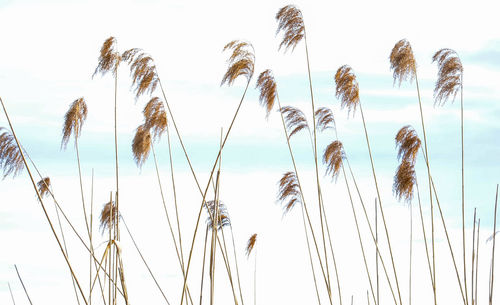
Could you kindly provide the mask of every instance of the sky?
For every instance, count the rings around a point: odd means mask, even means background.
[[[243,78],[230,87],[220,85],[228,54],[221,51],[225,43],[237,39],[252,42],[256,52],[255,75],[222,155],[221,198],[228,207],[233,226],[245,303],[253,302],[253,257],[247,259],[244,250],[247,239],[257,232],[257,303],[314,303],[316,299],[299,207],[286,216],[276,199],[277,183],[283,173],[293,169],[276,108],[268,117],[260,105],[254,79],[262,70],[273,69],[282,104],[301,108],[312,119],[304,44],[300,43],[294,51],[278,51],[280,36],[276,36],[275,12],[290,2],[280,1],[122,1],[51,1],[0,1],[0,93],[20,140],[43,174],[51,177],[55,195],[80,232],[84,232],[75,151],[71,141],[66,150],[61,149],[61,131],[64,115],[72,101],[84,96],[90,110],[79,141],[86,202],[90,201],[92,174],[94,170],[94,212],[98,213],[114,188],[113,77],[93,75],[102,42],[110,36],[116,37],[118,50],[140,47],[154,58],[165,92],[200,183],[204,188],[219,147],[221,129],[226,132],[245,86]],[[458,52],[464,68],[465,192],[469,267],[474,207],[481,222],[480,240],[479,303],[486,302],[489,261],[492,243],[486,241],[493,231],[493,208],[500,167],[498,142],[500,105],[500,41],[495,1],[383,1],[296,1],[304,16],[316,107],[329,106],[335,115],[338,131],[368,207],[369,217],[374,217],[373,201],[376,196],[360,113],[349,116],[335,96],[334,74],[341,65],[350,64],[357,77],[379,184],[401,282],[404,303],[408,303],[408,242],[410,206],[413,215],[414,247],[412,302],[431,303],[432,297],[416,200],[410,205],[396,201],[391,189],[397,164],[394,136],[401,127],[411,124],[421,136],[415,83],[394,84],[388,57],[394,44],[405,37],[411,43],[417,64],[433,176],[455,252],[461,251],[460,166],[460,101],[449,101],[442,107],[434,106],[433,92],[438,70],[431,57],[440,48],[451,48]],[[16,263],[35,304],[76,304],[70,276],[25,171],[13,180],[10,176],[0,181],[0,240],[3,245],[0,257],[0,304],[10,304],[9,282],[17,304],[28,304],[13,267]],[[142,110],[149,97],[134,98],[128,69],[123,65],[118,74],[118,139],[120,168],[121,212],[171,303],[179,303],[182,279],[163,211],[152,158],[140,169],[133,162],[131,143],[136,129],[142,122]],[[366,303],[367,280],[348,197],[342,177],[335,181],[324,175],[325,167],[320,163],[320,177],[342,282],[342,302]],[[192,235],[201,199],[176,135],[172,133],[173,157],[185,257]],[[128,236],[121,240],[131,303],[164,303]],[[441,224],[437,225],[438,301],[461,301]],[[313,154],[306,132],[291,139],[307,201],[316,202]],[[70,257],[83,281],[83,287],[88,287],[88,258],[83,247],[65,224]],[[170,213],[174,213],[167,143],[165,136],[156,146],[161,177]],[[220,257],[215,298],[219,304],[235,304]],[[190,286],[198,298],[204,229],[196,239]],[[417,173],[421,186],[423,215],[428,229],[430,217],[425,165],[421,157],[417,162]],[[365,220],[360,213],[361,230],[369,255],[369,266],[374,273],[374,249]],[[318,135],[318,153],[335,138],[332,130]],[[381,273],[381,303],[393,302]],[[105,241],[96,222],[93,227],[99,243]],[[47,200],[50,217],[57,220],[52,202]],[[9,127],[2,113],[0,127]],[[319,223],[316,207],[312,204],[312,214]],[[357,198],[354,205],[362,212]],[[322,303],[329,303],[323,292]],[[385,243],[380,250],[387,255]]]

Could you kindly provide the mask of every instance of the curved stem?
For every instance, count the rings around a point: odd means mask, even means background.
[[[85,304],[88,304],[83,291],[74,272],[70,262],[56,233],[52,223],[46,209],[40,194],[37,188],[31,172],[28,165],[21,145],[18,140],[7,112],[4,103],[0,97],[0,103],[1,103],[8,122],[13,136],[15,140],[20,153],[23,160],[24,165],[28,173],[34,189],[38,198],[45,216],[48,222],[52,232],[57,242],[61,252],[63,255],[73,277],[78,287],[83,300],[84,300]]]
[[[372,154],[368,137],[366,124],[362,107],[361,102],[359,104],[364,130],[366,140],[370,159],[372,172],[375,184],[380,211],[382,218],[386,235],[387,241],[393,269],[399,299],[399,303],[402,305],[402,302],[398,279],[392,250],[389,233],[386,222],[385,216],[383,210],[378,184],[376,176]]]

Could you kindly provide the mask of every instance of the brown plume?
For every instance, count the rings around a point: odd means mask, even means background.
[[[124,52],[122,56],[124,60],[130,65],[130,71],[133,81],[132,86],[137,98],[143,94],[146,93],[152,94],[158,85],[159,81],[156,70],[156,66],[151,56],[141,51],[141,49],[134,48],[128,50]]]
[[[266,106],[266,117],[268,117],[274,105],[277,95],[277,87],[272,71],[268,69],[260,74],[257,80],[256,88],[260,88],[260,94],[259,99],[261,106]]]
[[[49,177],[46,177],[42,179],[37,183],[38,190],[42,198],[50,193],[50,190],[51,182]]]
[[[408,125],[401,128],[398,132],[395,138],[396,146],[398,150],[398,159],[405,161],[405,160],[413,164],[415,163],[418,151],[421,145],[421,141],[418,137],[417,132],[410,126]]]
[[[412,201],[413,196],[414,186],[416,182],[416,176],[414,167],[414,163],[409,160],[404,159],[397,169],[394,179],[393,190],[398,200],[404,199],[408,203]]]
[[[316,122],[316,128],[321,132],[322,132],[327,129],[331,128],[335,128],[335,122],[334,117],[332,112],[329,108],[325,107],[321,107],[316,110],[315,114]]]
[[[18,146],[13,135],[6,129],[0,126],[0,168],[3,169],[3,179],[12,174],[14,178],[18,173],[24,169],[24,164],[22,156]]]
[[[61,148],[66,148],[69,141],[71,135],[74,133],[76,139],[81,135],[81,129],[87,117],[88,109],[85,101],[83,97],[80,97],[73,102],[70,106],[69,110],[66,112],[62,131],[63,135],[62,139]]]
[[[143,111],[145,122],[145,127],[150,130],[154,138],[154,139],[158,139],[166,131],[167,125],[167,117],[162,101],[157,97],[153,97],[146,105]]]
[[[101,73],[103,75],[111,71],[115,76],[119,65],[122,59],[121,55],[115,49],[116,44],[116,40],[114,37],[110,37],[105,40],[101,48],[100,53],[98,65],[93,75],[94,77],[97,73]]]
[[[416,63],[410,43],[406,39],[402,39],[396,43],[391,52],[390,57],[391,70],[393,70],[394,85],[398,81],[400,86],[402,81],[409,79],[411,81],[415,78],[416,74]]]
[[[247,258],[250,255],[255,245],[256,241],[257,234],[253,234],[249,239],[247,245],[246,250]]]
[[[113,201],[109,201],[111,202],[106,203],[103,208],[100,215],[100,227],[103,233],[106,228],[108,229],[108,230],[116,224],[118,213],[116,206]]]
[[[438,78],[434,90],[435,104],[442,105],[453,95],[452,101],[454,100],[459,90],[462,86],[463,69],[462,64],[458,55],[454,50],[444,48],[438,51],[434,54],[432,62],[437,62],[439,71],[438,72]]]
[[[216,201],[212,200],[211,201],[207,201],[206,204],[209,210],[210,211],[206,222],[208,227],[211,228],[213,227],[212,217],[216,217],[217,215],[217,220],[216,227],[217,225],[217,230],[219,230],[224,227],[231,224],[227,209],[224,203],[223,203],[219,200]]]
[[[332,174],[332,179],[336,179],[338,177],[339,171],[342,165],[342,161],[345,156],[342,143],[337,140],[327,146],[324,152],[323,157],[323,161],[327,166],[325,175]]]
[[[280,180],[279,182],[278,199],[284,205],[283,210],[284,208],[284,213],[288,213],[294,207],[296,203],[302,203],[300,190],[297,178],[294,172],[286,172]]]
[[[356,108],[359,103],[359,86],[351,67],[346,65],[340,67],[337,71],[335,75],[336,91],[336,97],[341,99],[341,106],[342,110],[345,106],[348,110],[348,114],[352,111],[354,116]]]
[[[302,13],[299,9],[292,5],[287,5],[279,10],[275,17],[278,23],[278,27],[276,33],[277,36],[282,30],[284,32],[283,39],[280,44],[279,49],[284,47],[286,52],[290,47],[293,51],[298,43],[304,38],[305,34],[305,29],[303,21]]]
[[[288,133],[289,138],[303,129],[309,129],[308,123],[304,113],[297,108],[290,106],[286,106],[281,108],[281,113],[283,114]]]
[[[221,86],[226,83],[230,86],[239,76],[245,76],[249,82],[254,72],[254,65],[255,59],[254,50],[252,44],[245,42],[234,40],[225,45],[223,49],[223,52],[227,50],[232,50],[231,55],[227,61],[228,65],[228,68],[221,82]]]
[[[134,160],[138,167],[142,167],[149,155],[151,148],[151,135],[149,129],[143,124],[136,129],[136,133],[133,140],[132,145],[132,151],[134,156]]]

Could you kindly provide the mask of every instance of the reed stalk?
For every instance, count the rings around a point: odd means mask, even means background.
[[[17,266],[15,265],[14,265],[17,275],[21,283],[24,290],[26,296],[30,304],[33,305],[23,281],[18,270]],[[9,286],[10,288],[10,285]]]
[[[8,286],[11,297],[13,304],[14,305],[16,304],[15,301],[11,288],[10,284],[8,281]]]
[[[492,239],[493,239],[492,253],[491,262],[491,270],[489,296],[489,305],[492,305],[493,299],[494,276],[495,251],[496,239],[496,228],[497,212],[498,196],[498,192],[499,186],[497,183],[495,200],[494,217],[494,222]]]
[[[471,270],[471,304],[473,305],[475,304],[474,299],[474,274],[475,252],[475,248],[476,220],[476,209],[475,207],[474,212],[473,228],[472,245],[472,252],[471,259],[472,257]]]
[[[163,290],[160,286],[157,280],[149,266],[146,261],[135,240],[128,226],[123,218],[123,216],[120,217],[122,217],[122,221],[126,229],[128,234],[132,241],[136,249],[147,269],[152,278],[167,304],[171,305],[170,304]]]
[[[48,214],[40,194],[37,188],[30,169],[28,165],[21,145],[16,135],[14,130],[9,116],[4,103],[0,97],[0,102],[2,105],[3,110],[6,117],[13,136],[20,154],[23,161],[24,166],[28,173],[34,189],[38,198],[43,211],[46,218],[48,222],[52,232],[58,244],[60,250],[64,257],[70,271],[77,284],[80,293],[86,305],[88,305],[87,301],[85,297],[82,289],[75,274],[67,256],[66,255],[62,245],[56,233],[51,220]]]

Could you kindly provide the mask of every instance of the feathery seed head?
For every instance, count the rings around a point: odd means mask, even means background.
[[[351,67],[347,65],[342,65],[337,71],[335,75],[336,91],[336,97],[341,99],[341,106],[342,110],[345,106],[348,110],[348,114],[352,111],[354,116],[356,108],[359,103],[359,86]]]
[[[227,83],[230,87],[236,79],[240,76],[246,76],[248,83],[253,76],[254,70],[254,65],[255,59],[254,50],[252,44],[245,42],[235,40],[226,44],[223,49],[223,52],[227,50],[233,50],[227,62],[228,64],[228,68],[221,82],[221,86]]]
[[[100,215],[100,227],[102,231],[103,233],[107,227],[108,231],[111,228],[115,225],[118,217],[118,211],[113,201],[109,201],[111,202],[106,203],[103,208]]]
[[[282,41],[279,46],[279,50],[284,46],[285,52],[292,47],[292,52],[298,43],[305,37],[305,28],[301,11],[296,7],[292,5],[287,5],[279,10],[275,17],[278,23],[278,27],[276,33],[277,36],[282,30],[284,32]]]
[[[151,147],[151,135],[149,129],[143,124],[138,127],[132,143],[132,149],[134,157],[134,161],[136,162],[137,166],[141,168],[147,159],[149,155]]]
[[[133,80],[132,84],[133,90],[136,94],[136,99],[143,94],[146,93],[152,94],[158,85],[159,81],[158,74],[157,76],[156,66],[152,57],[141,50],[136,48],[125,51],[123,55],[126,61],[130,66],[130,72]]]
[[[277,97],[277,87],[272,71],[268,69],[260,74],[257,80],[256,88],[260,88],[260,94],[259,99],[261,106],[266,106],[266,118],[268,117],[274,105],[274,103]]]
[[[100,53],[98,65],[93,75],[94,77],[97,73],[101,73],[103,75],[111,71],[115,77],[119,65],[122,59],[121,55],[115,50],[116,44],[116,39],[112,36],[105,40],[101,48]]]
[[[22,156],[18,146],[13,135],[6,129],[0,126],[0,169],[3,169],[3,179],[5,179],[8,175],[12,174],[14,177],[21,172],[24,168],[24,164]]]
[[[166,131],[167,125],[167,117],[162,101],[157,97],[153,97],[146,105],[143,111],[144,116],[145,120],[145,124],[146,128],[150,129],[154,139],[158,139]]]
[[[435,104],[442,105],[452,96],[452,100],[453,102],[459,90],[462,86],[463,69],[462,64],[458,55],[454,50],[444,48],[438,51],[434,54],[432,62],[437,62],[439,71],[438,72],[438,78],[434,90]]]
[[[294,172],[286,172],[280,180],[278,184],[279,185],[278,194],[278,201],[285,205],[283,207],[285,214],[289,212],[294,207],[296,203],[302,203],[300,190],[297,178]]]
[[[394,178],[393,191],[396,196],[398,200],[404,199],[408,203],[412,201],[413,196],[414,186],[416,182],[416,175],[414,167],[414,163],[409,160],[403,159],[403,160],[397,169],[396,173]]]
[[[50,192],[50,190],[51,182],[49,177],[46,177],[42,179],[37,183],[37,185],[39,193],[42,198],[49,194]]]
[[[421,145],[421,141],[418,136],[415,130],[409,125],[408,125],[401,128],[398,132],[395,138],[396,146],[398,150],[398,159],[405,161],[405,160],[413,164],[415,164],[418,151]]]
[[[256,241],[257,234],[253,234],[249,239],[247,243],[246,251],[247,257],[250,255],[255,245]]]
[[[342,161],[345,156],[345,154],[343,150],[343,146],[341,142],[336,140],[327,146],[324,152],[323,157],[323,161],[327,166],[326,170],[325,175],[332,174],[332,179],[336,179],[338,177],[339,171],[342,165]]]
[[[321,132],[325,131],[327,129],[331,128],[335,128],[335,122],[334,118],[333,113],[329,108],[325,107],[321,107],[316,110],[315,114],[316,122],[316,128]]]
[[[83,97],[82,97],[75,100],[70,106],[67,112],[66,112],[62,131],[63,135],[62,139],[61,148],[65,149],[71,136],[73,132],[76,139],[81,135],[81,129],[87,117],[88,109],[85,101]]]
[[[410,43],[406,39],[402,39],[396,43],[391,52],[390,57],[391,70],[393,70],[394,85],[398,81],[400,86],[402,81],[409,79],[411,81],[415,78],[416,74],[416,63]]]
[[[283,114],[285,122],[287,129],[289,139],[295,134],[304,129],[309,129],[308,123],[304,113],[300,109],[290,106],[286,106],[281,108],[281,113]]]
[[[206,202],[208,209],[209,214],[206,222],[208,227],[212,229],[214,225],[212,221],[212,216],[216,220],[216,224],[217,230],[219,230],[226,226],[231,225],[231,224],[227,209],[224,203],[219,200],[215,201],[216,200],[212,200]]]

